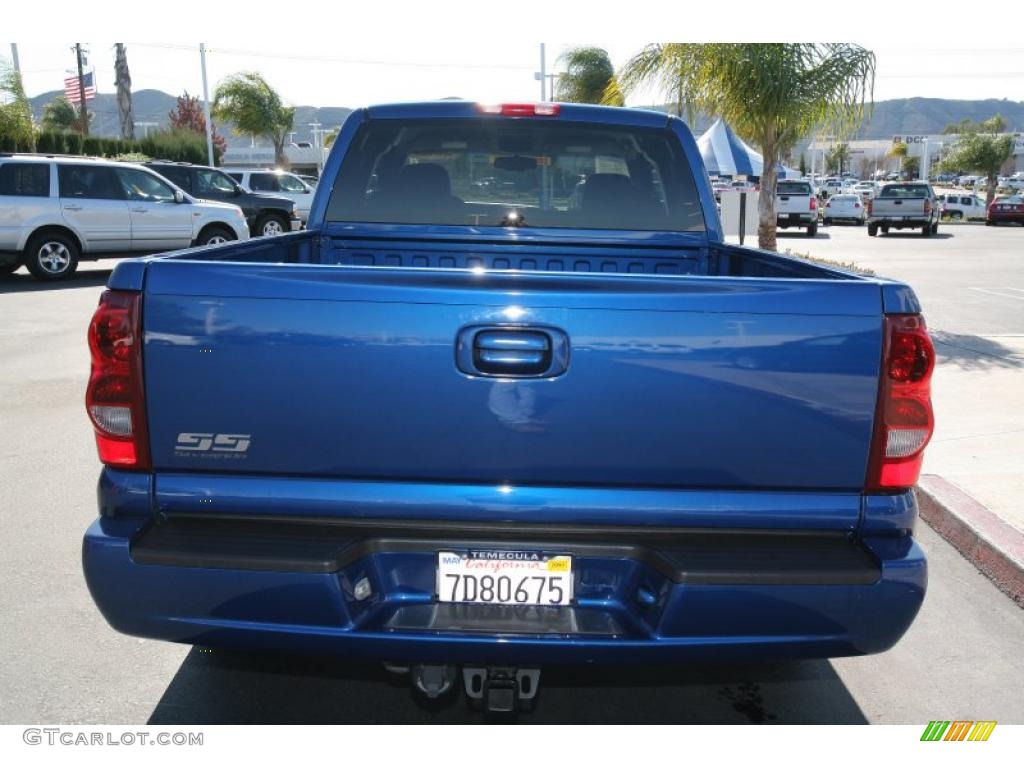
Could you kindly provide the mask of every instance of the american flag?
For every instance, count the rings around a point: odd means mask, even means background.
[[[79,80],[77,75],[64,79],[64,95],[71,103],[76,104],[80,103],[82,99],[79,94]],[[84,97],[86,101],[95,98],[96,94],[94,83],[94,72],[84,73],[83,81],[84,85]]]

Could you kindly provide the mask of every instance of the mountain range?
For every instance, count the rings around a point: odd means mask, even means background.
[[[954,100],[930,98],[910,98],[876,102],[871,115],[862,125],[855,138],[872,139],[886,139],[899,134],[938,134],[946,125],[966,119],[980,121],[999,113],[1005,118],[1011,131],[1024,131],[1024,102],[1005,100]],[[143,134],[142,123],[154,123],[153,128],[167,126],[169,112],[175,108],[176,97],[158,90],[146,89],[132,93],[137,135]],[[352,110],[347,107],[325,107],[297,106],[294,124],[296,141],[308,141],[311,135],[310,123],[319,122],[324,129],[337,128]],[[92,134],[100,136],[117,136],[119,127],[116,97],[112,94],[99,94],[88,106],[94,115],[91,124]],[[34,96],[30,101],[37,121],[41,118],[44,106],[60,95],[58,90]],[[251,142],[248,136],[234,134],[227,125],[222,131],[230,146],[246,146]],[[710,118],[701,115],[694,126],[695,133],[702,133],[712,122]]]

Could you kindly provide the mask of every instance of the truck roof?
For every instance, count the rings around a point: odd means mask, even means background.
[[[653,110],[582,104],[557,103],[558,115],[538,119],[554,119],[562,121],[575,121],[657,128],[666,126],[671,117],[666,113]],[[385,104],[367,107],[367,115],[372,119],[420,118],[424,119],[455,118],[485,118],[491,116],[482,109],[493,105],[469,100],[445,100],[441,101]],[[514,106],[526,106],[533,103],[518,103]]]

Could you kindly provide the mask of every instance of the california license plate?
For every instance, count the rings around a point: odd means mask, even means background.
[[[438,553],[437,580],[437,595],[440,602],[449,602],[512,605],[569,605],[573,596],[572,557],[567,555],[501,550],[469,550],[460,552],[444,551]]]

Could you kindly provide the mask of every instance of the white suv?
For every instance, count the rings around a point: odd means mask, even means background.
[[[155,173],[139,165],[89,158],[0,154],[0,274],[10,274],[23,263],[35,277],[44,280],[66,279],[74,273],[80,260],[112,256],[130,256],[250,238],[244,214],[238,206],[213,202],[200,202]]]
[[[295,202],[302,225],[306,226],[315,190],[295,174],[279,170],[261,169],[223,168],[224,171],[244,188],[254,193],[267,193],[288,198]]]

